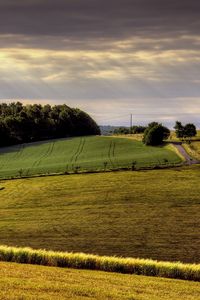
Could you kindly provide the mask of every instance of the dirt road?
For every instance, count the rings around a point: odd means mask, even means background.
[[[173,143],[173,144],[177,149],[181,155],[185,158],[186,162],[184,162],[188,165],[196,164],[200,163],[200,161],[194,159],[189,155],[181,144],[182,143]]]

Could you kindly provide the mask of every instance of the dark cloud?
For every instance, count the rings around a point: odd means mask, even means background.
[[[119,38],[128,37],[136,35],[163,35],[183,33],[192,34],[197,34],[200,30],[200,2],[196,0],[170,0],[166,1],[156,0],[55,0],[0,0],[0,34],[7,34],[37,35],[62,36],[70,38],[101,38],[114,37]]]
[[[53,103],[65,102],[73,106],[78,106],[93,114],[100,123],[126,124],[121,115],[134,112],[139,123],[145,120],[161,119],[171,122],[175,120],[177,115],[184,120],[192,120],[192,116],[199,114],[200,92],[200,1],[196,0],[73,0],[0,0],[0,99],[28,99],[33,102],[37,99]],[[100,114],[103,106],[105,111]]]

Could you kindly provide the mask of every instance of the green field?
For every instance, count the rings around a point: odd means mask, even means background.
[[[15,246],[30,246],[34,248],[44,248],[56,250],[92,253],[103,255],[112,255],[137,257],[171,261],[200,262],[200,241],[199,237],[200,219],[200,186],[199,182],[200,166],[193,166],[161,170],[89,174],[22,179],[0,182],[0,187],[5,188],[0,191],[0,243]]]
[[[166,165],[177,164],[181,162],[181,158],[173,150],[173,146],[155,147],[147,147],[140,141],[135,141],[131,139],[108,137],[97,137],[86,137],[66,139],[56,140],[44,142],[39,142],[31,144],[12,146],[14,147],[2,148],[0,151],[0,178],[6,178],[30,176],[41,174],[64,173],[68,173],[90,171],[98,171],[110,169],[131,168],[133,163],[136,162],[136,168],[160,165],[162,164]]]
[[[132,275],[126,275],[111,273],[81,270],[65,269],[50,267],[27,265],[23,265],[12,263],[4,263],[0,262],[0,298],[5,300],[34,299],[45,299],[49,300],[54,299],[84,300],[85,299],[92,300],[96,299],[101,300],[158,300],[178,300],[182,299],[189,300],[200,300],[200,288],[199,283],[188,281],[174,280],[149,277]]]

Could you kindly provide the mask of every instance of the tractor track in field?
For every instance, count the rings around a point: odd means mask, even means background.
[[[33,163],[32,168],[37,167],[40,165],[42,160],[46,158],[52,154],[54,148],[55,142],[51,142],[53,143],[50,143],[48,148],[46,152],[37,160]]]
[[[70,160],[72,170],[74,168],[74,164],[76,164],[76,161],[77,163],[79,157],[83,151],[86,141],[84,138],[81,138],[81,139],[78,146],[76,151],[72,156]]]
[[[17,159],[21,157],[23,153],[23,151],[25,147],[24,143],[23,145],[20,145],[18,150],[12,158],[13,159]]]
[[[115,153],[116,143],[113,141],[111,141],[109,145],[108,154],[108,158],[112,167],[113,167],[114,169],[115,165],[113,161],[115,157]]]
[[[4,161],[2,163],[0,166],[0,169],[3,169],[6,164],[10,162],[12,160],[13,160],[17,159],[21,157],[25,146],[24,145],[20,145],[18,148],[18,149],[14,154],[14,155],[8,158]]]

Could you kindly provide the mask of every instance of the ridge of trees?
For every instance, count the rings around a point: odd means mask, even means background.
[[[21,143],[25,143],[30,142],[48,139],[69,137],[73,136],[94,135],[100,135],[100,128],[92,118],[85,112],[77,108],[71,108],[65,104],[52,106],[48,104],[43,106],[39,104],[28,105],[24,105],[20,102],[13,102],[9,104],[4,103],[0,104],[0,147]]]
[[[113,133],[116,134],[137,134],[144,133],[144,132],[146,128],[145,126],[135,125],[130,128],[128,127],[124,127],[122,126],[120,127],[115,129]]]

